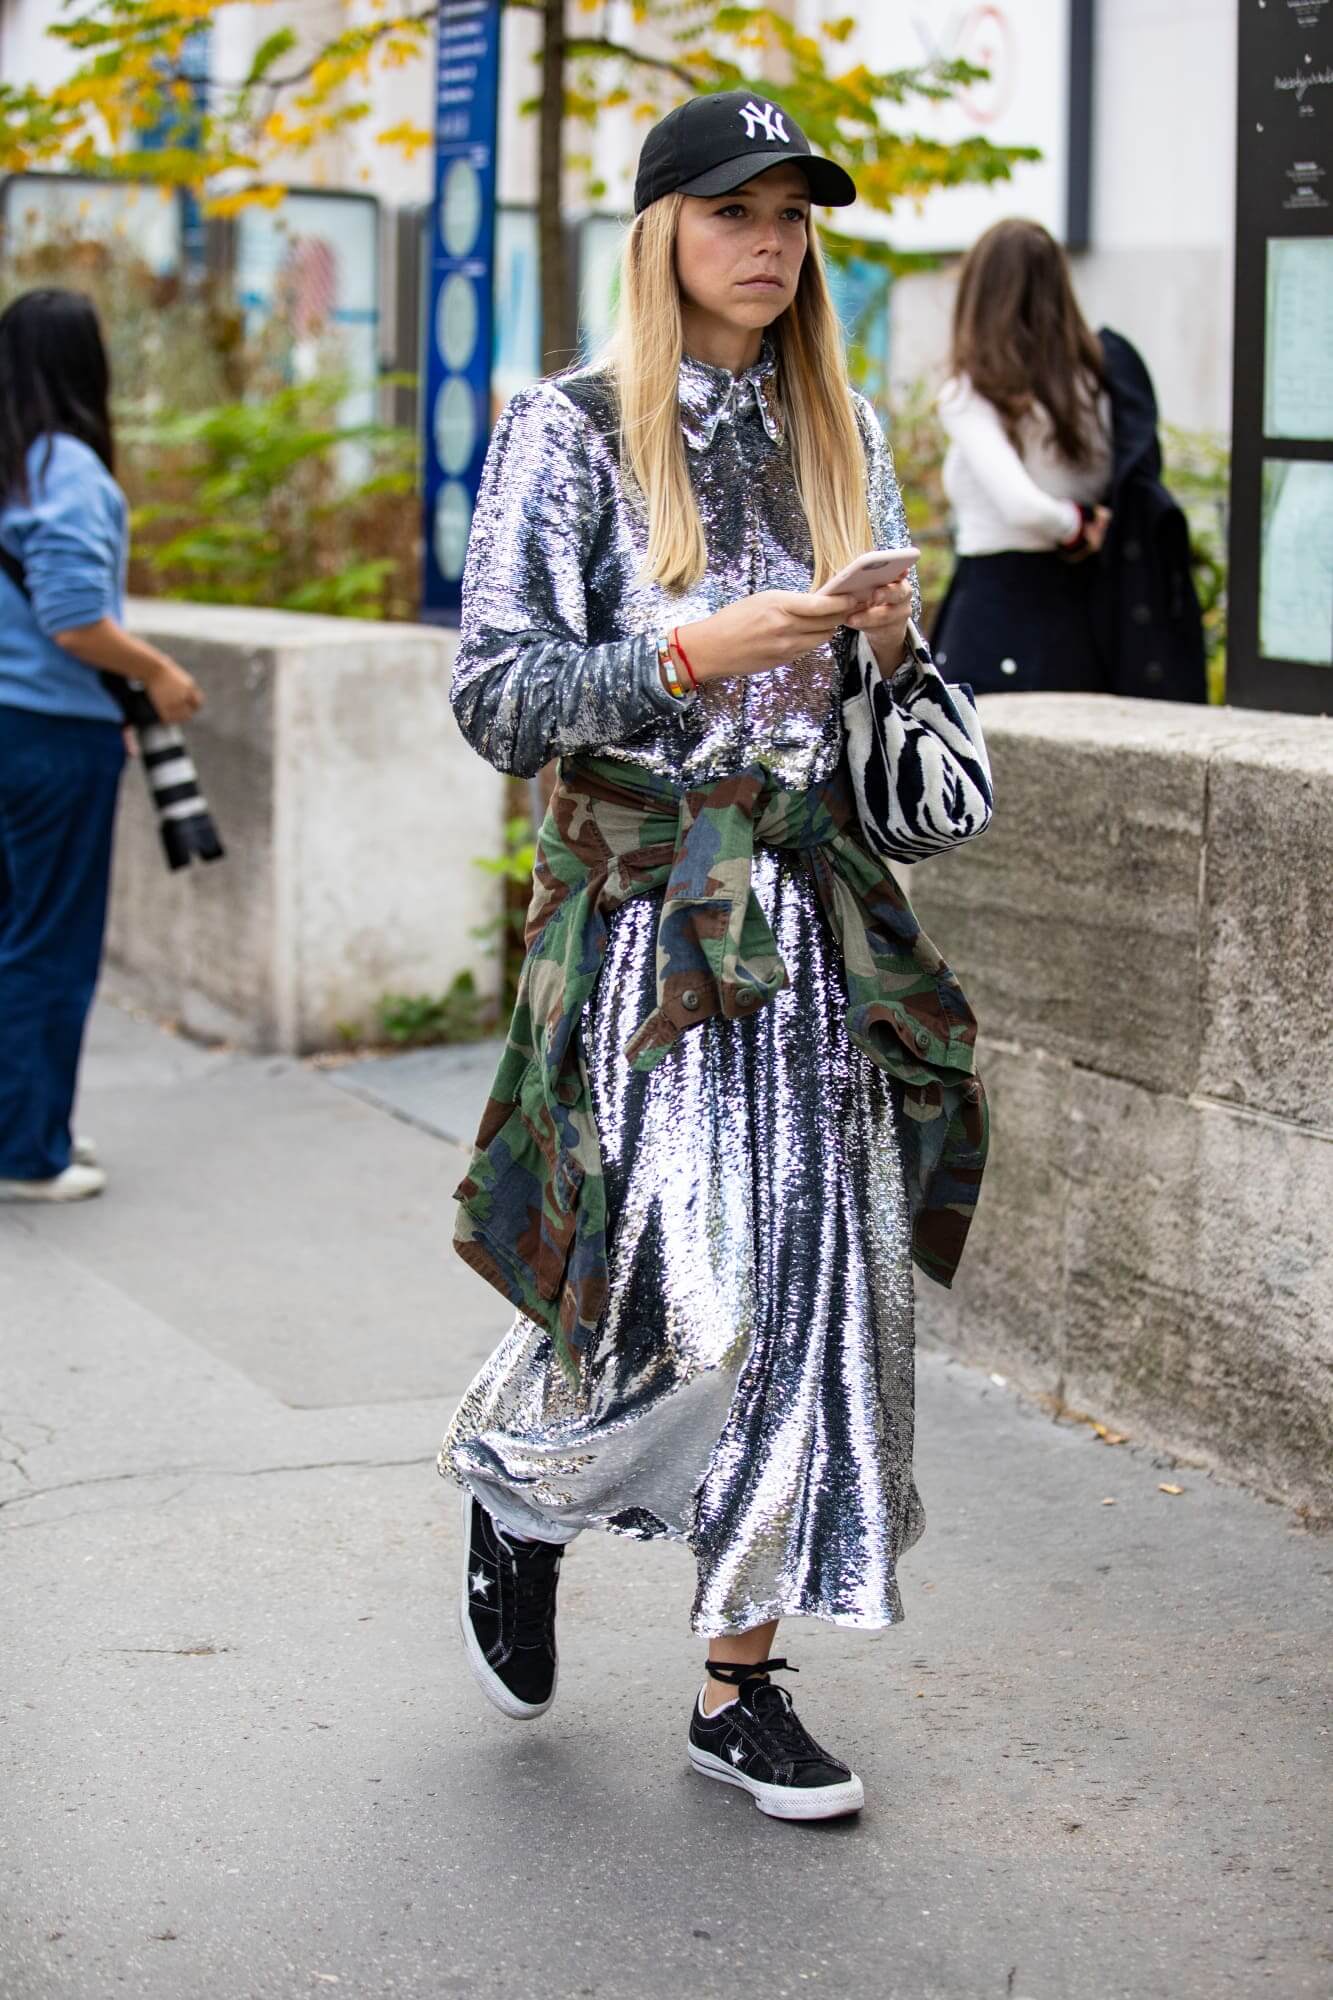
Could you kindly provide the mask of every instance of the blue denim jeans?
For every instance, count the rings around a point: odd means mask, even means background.
[[[0,1179],[45,1179],[61,1173],[71,1160],[70,1122],[85,1023],[97,981],[105,928],[116,798],[125,752],[119,728],[109,723],[0,706]]]

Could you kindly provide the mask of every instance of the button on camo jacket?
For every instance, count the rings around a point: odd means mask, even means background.
[[[524,966],[508,1035],[466,1177],[458,1188],[458,1253],[527,1316],[547,1328],[566,1367],[574,1370],[598,1323],[607,1295],[606,1202],[597,1129],[579,1034],[580,1016],[600,974],[611,916],[630,898],[665,889],[656,942],[657,1003],[625,1048],[635,1069],[653,1069],[681,1035],[711,1016],[745,1019],[787,984],[787,972],[750,880],[756,843],[800,852],[843,957],[849,1038],[901,1084],[904,1159],[913,1216],[913,1257],[924,1271],[947,1287],[957,1268],[979,1191],[988,1142],[988,1105],[974,1065],[975,1021],[957,980],[923,933],[891,872],[862,843],[846,773],[806,791],[777,790],[759,766],[684,794],[651,772],[612,759],[566,759],[539,839]]]

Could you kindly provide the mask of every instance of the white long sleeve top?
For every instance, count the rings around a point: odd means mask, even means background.
[[[1091,505],[1103,498],[1111,481],[1110,400],[1103,393],[1097,405],[1099,444],[1089,465],[1076,468],[1058,452],[1050,438],[1050,420],[1040,405],[1029,411],[1019,424],[1020,451],[1010,442],[998,409],[963,376],[947,382],[936,406],[949,441],[942,469],[943,485],[954,515],[956,554],[965,556],[1014,551],[1049,551],[1078,534],[1078,504]]]

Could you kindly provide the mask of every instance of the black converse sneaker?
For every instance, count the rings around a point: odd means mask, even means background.
[[[774,1670],[797,1671],[780,1658],[750,1666],[708,1663],[709,1677],[739,1689],[736,1699],[711,1715],[704,1714],[701,1694],[694,1706],[689,1733],[688,1754],[694,1769],[704,1775],[749,1791],[762,1813],[783,1819],[798,1820],[829,1818],[858,1811],[865,1801],[862,1783],[847,1765],[827,1754],[810,1736],[796,1716],[789,1693],[771,1684],[767,1677]]]
[[[460,1619],[470,1669],[491,1702],[511,1719],[533,1719],[548,1711],[554,1700],[557,1677],[555,1610],[562,1545],[523,1539],[505,1530],[470,1492],[465,1491],[463,1505],[464,1557]]]

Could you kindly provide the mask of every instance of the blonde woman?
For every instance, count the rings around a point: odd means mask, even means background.
[[[843,681],[858,658],[892,676],[903,667],[911,581],[850,597],[822,587],[859,554],[908,541],[893,468],[872,411],[850,390],[810,206],[852,202],[854,184],[771,102],[736,91],[685,103],[652,130],[640,159],[617,345],[606,363],[556,377],[514,397],[494,431],[472,531],[453,702],[468,740],[498,769],[524,775],[559,756],[560,774],[540,844],[522,990],[469,1173],[460,1190],[459,1251],[520,1308],[513,1328],[467,1391],[441,1450],[440,1469],[465,1487],[462,1631],[474,1675],[505,1715],[530,1720],[554,1700],[560,1550],[584,1527],[687,1541],[698,1563],[692,1628],[708,1640],[707,1679],[691,1710],[687,1752],[697,1771],[742,1787],[777,1818],[825,1818],[860,1808],[862,1781],[809,1736],[771,1674],[778,1619],[803,1615],[870,1629],[900,1618],[897,1559],[923,1528],[913,1477],[913,1256],[946,1283],[960,1251],[984,1149],[984,1100],[971,1072],[972,1015],[884,868],[858,838],[846,774]],[[942,1148],[931,1118],[965,1100]]]

